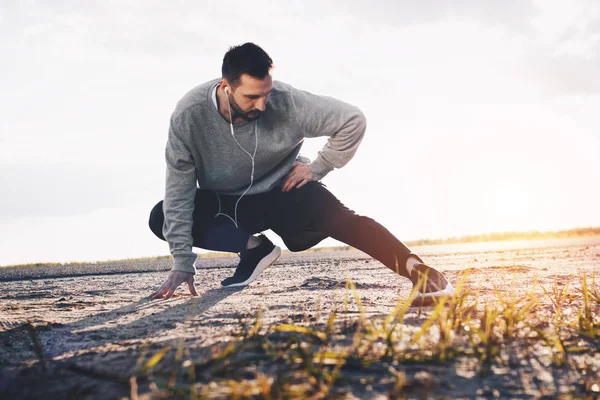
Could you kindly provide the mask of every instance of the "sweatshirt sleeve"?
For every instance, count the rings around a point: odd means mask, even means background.
[[[192,234],[194,203],[196,188],[196,177],[195,164],[190,149],[181,136],[182,130],[177,121],[172,118],[171,120],[165,154],[166,158],[166,186],[163,210],[165,219],[163,227],[163,234],[169,245],[170,251],[174,258],[173,270],[195,273],[196,271],[194,264],[196,256],[192,251]]]
[[[356,152],[363,138],[366,128],[366,119],[363,113],[356,107],[342,101],[326,96],[318,96],[298,89],[294,94],[294,101],[298,108],[298,122],[304,132],[305,137],[329,136],[329,139],[314,161],[308,165],[319,180],[335,168],[340,168],[347,164]]]

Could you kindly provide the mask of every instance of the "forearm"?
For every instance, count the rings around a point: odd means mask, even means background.
[[[192,191],[188,190],[183,190],[176,193],[172,190],[167,189],[163,206],[163,210],[165,217],[165,222],[163,228],[163,234],[166,240],[169,244],[170,251],[174,258],[172,270],[195,273],[194,263],[196,259],[196,255],[192,251],[192,244],[193,240],[192,235],[193,218],[195,187],[192,186]],[[187,200],[191,197],[191,201]]]
[[[319,96],[304,92],[300,92],[298,96],[302,105],[298,118],[300,126],[302,126],[306,137],[328,136],[329,138],[326,144],[313,162],[308,165],[317,179],[321,179],[334,168],[340,168],[347,164],[355,154],[364,136],[366,129],[366,119],[364,115],[357,107],[336,99],[325,96]]]
[[[195,273],[194,263],[196,256],[192,251],[193,240],[192,235],[194,204],[196,189],[196,174],[194,161],[185,142],[181,137],[176,124],[172,121],[165,153],[167,167],[166,172],[166,185],[163,209],[165,220],[162,233],[169,244],[170,251],[174,258],[173,270],[186,272]]]
[[[355,154],[363,138],[366,128],[366,121],[363,115],[358,111],[357,115],[351,116],[345,125],[331,136],[323,148],[318,154],[317,158],[309,165],[313,173],[318,179],[322,179],[325,175],[335,168],[340,168],[347,164]]]

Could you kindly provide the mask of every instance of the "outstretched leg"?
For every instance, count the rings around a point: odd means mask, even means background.
[[[381,262],[390,269],[405,277],[410,277],[407,264],[411,267],[414,263],[423,262],[418,256],[414,254],[400,241],[396,238],[382,225],[370,218],[358,215],[346,207],[330,192],[319,182],[310,182],[303,187],[289,192],[272,191],[270,201],[271,205],[269,223],[269,227],[276,233],[281,236],[289,249],[293,251],[299,251],[307,249],[315,245],[327,237],[331,237],[363,251]]]
[[[374,220],[367,217],[358,215],[349,210],[340,216],[339,220],[326,228],[327,232],[333,238],[358,249],[368,254],[381,262],[387,267],[393,271],[405,277],[410,277],[409,270],[418,262],[423,262],[417,255],[412,253],[405,244],[400,241],[383,226]],[[407,266],[410,256],[414,261]]]
[[[420,305],[441,296],[454,295],[454,290],[442,273],[424,263],[422,259],[414,253],[383,226],[371,218],[359,215],[346,207],[320,183],[312,182],[301,188],[285,193],[274,193],[273,205],[274,209],[271,228],[282,237],[290,250],[303,250],[313,246],[327,237],[331,237],[363,251],[379,261],[393,271],[411,280],[414,285],[419,285],[419,297]]]

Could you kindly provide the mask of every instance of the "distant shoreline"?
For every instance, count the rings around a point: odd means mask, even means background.
[[[591,237],[600,236],[600,227],[585,227],[554,231],[546,231],[502,232],[497,232],[484,234],[468,235],[458,237],[454,237],[433,239],[422,239],[404,242],[410,246],[434,245],[445,244],[455,244],[500,241],[534,240]]]
[[[588,237],[600,237],[600,227],[585,227],[565,230],[553,231],[497,232],[484,234],[466,235],[458,237],[436,238],[431,239],[427,238],[403,242],[408,246],[423,246],[453,244],[478,243],[492,242],[513,241],[555,239],[581,238]],[[0,266],[0,268],[31,267],[47,267],[79,264],[108,263],[130,261],[136,261],[170,259],[170,255],[167,256],[131,258],[119,260],[110,260],[91,262],[79,262],[57,263],[50,262],[44,263],[35,263]],[[309,249],[303,252],[317,252],[340,251],[355,250],[350,246],[333,246],[329,247],[318,247]],[[234,254],[223,252],[197,253],[198,258],[208,258],[231,257],[238,256]],[[289,250],[284,250],[284,252],[289,252]]]

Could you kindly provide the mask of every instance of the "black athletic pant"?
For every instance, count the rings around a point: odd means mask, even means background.
[[[215,251],[242,252],[246,247],[249,235],[270,229],[282,238],[289,251],[302,251],[314,246],[327,237],[331,237],[365,252],[402,276],[408,277],[406,262],[409,255],[415,255],[385,228],[371,218],[358,215],[346,207],[319,182],[310,182],[301,188],[284,192],[278,187],[267,193],[245,196],[240,200],[237,211],[238,229],[231,219],[222,215],[214,216],[220,212],[234,218],[234,208],[239,196],[217,195],[213,192],[198,189],[196,193],[192,232],[193,246]],[[165,240],[162,231],[164,220],[162,200],[152,209],[149,222],[150,228],[159,238]]]

